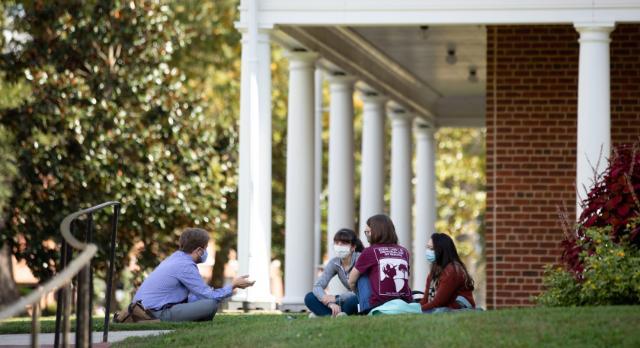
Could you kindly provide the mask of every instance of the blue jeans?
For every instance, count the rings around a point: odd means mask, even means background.
[[[370,304],[370,300],[372,293],[371,285],[370,284],[368,275],[361,275],[357,281],[357,294],[359,302],[359,313],[367,313],[373,308]]]
[[[458,296],[457,298],[456,296],[456,301],[460,306],[462,308],[456,309],[455,309],[447,307],[441,307],[435,308],[428,310],[422,312],[426,314],[431,314],[444,313],[456,311],[471,310],[473,310],[473,306],[471,304],[467,299],[462,296]]]
[[[312,312],[318,316],[327,316],[332,314],[332,310],[327,306],[322,303],[313,293],[314,292],[309,292],[305,297],[305,304],[309,309]],[[354,293],[348,292],[339,295],[341,300],[341,311],[349,315],[357,313],[357,309],[358,299]]]

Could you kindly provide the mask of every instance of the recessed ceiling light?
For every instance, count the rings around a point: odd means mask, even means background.
[[[420,32],[421,34],[422,40],[427,40],[429,36],[429,35],[428,31],[429,27],[428,25],[423,25],[418,28],[420,28]]]
[[[451,44],[449,44],[447,48],[447,51],[446,62],[451,65],[455,64],[457,61],[456,50],[455,45]]]
[[[469,72],[468,81],[472,83],[477,83],[478,81],[477,71],[477,67],[472,65],[472,66],[469,67]]]

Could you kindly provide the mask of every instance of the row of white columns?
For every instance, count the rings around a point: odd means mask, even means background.
[[[258,31],[256,24],[243,33],[240,132],[238,242],[240,273],[249,275],[256,280],[255,286],[234,296],[237,301],[274,303],[270,293],[269,270],[271,250],[271,91],[269,31]],[[293,51],[289,54],[290,66],[287,164],[285,260],[285,304],[300,306],[314,279],[314,267],[320,256],[313,239],[318,239],[319,221],[320,164],[321,142],[319,132],[322,103],[317,100],[321,94],[315,76],[317,53]],[[428,235],[433,231],[435,218],[434,140],[432,128],[416,122],[416,234],[412,234],[411,138],[412,116],[392,101],[387,104],[392,127],[391,172],[391,205],[390,210],[401,244],[413,251],[413,287],[422,288],[427,271],[422,256]],[[600,174],[607,163],[603,158],[597,166],[599,155],[608,156],[610,148],[610,109],[609,36],[614,24],[575,25],[580,34],[580,49],[578,105],[577,164],[576,183],[579,191],[590,184],[594,168]],[[354,204],[354,173],[353,96],[355,79],[341,74],[329,76],[331,99],[330,110],[328,251],[332,254],[331,237],[339,228],[353,228],[355,219]],[[385,111],[386,99],[372,91],[364,91],[363,134],[360,219],[359,232],[363,233],[365,220],[370,216],[384,211]]]
[[[319,201],[318,178],[320,174],[318,156],[319,125],[318,114],[322,109],[317,99],[322,95],[316,89],[321,86],[317,81],[320,77],[315,68],[316,53],[308,52],[290,52],[288,56],[290,67],[287,160],[285,248],[285,296],[283,300],[283,307],[294,310],[301,308],[304,298],[314,280],[314,267],[318,257],[317,234]],[[356,78],[340,73],[333,73],[328,76],[330,95],[330,112],[329,133],[327,253],[333,258],[333,234],[343,228],[353,229],[356,218],[355,205],[354,114],[353,97]],[[362,90],[362,98],[364,103],[363,116],[360,222],[359,231],[363,234],[366,218],[384,212],[385,148],[385,118],[387,99],[372,90]],[[391,171],[391,216],[396,226],[400,244],[412,250],[412,206],[412,140],[413,116],[397,104],[390,102],[387,106],[392,128]],[[418,164],[417,219],[418,226],[413,251],[418,255],[422,256],[428,235],[433,231],[435,216],[435,196],[433,130],[424,124],[419,124],[416,130],[418,142]],[[426,263],[417,255],[413,275],[415,286],[422,287],[426,278]]]

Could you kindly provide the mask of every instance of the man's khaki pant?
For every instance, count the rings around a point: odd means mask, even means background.
[[[162,321],[174,322],[183,321],[209,321],[213,319],[218,309],[218,301],[211,298],[188,303],[177,304],[169,308],[152,312],[154,316]]]

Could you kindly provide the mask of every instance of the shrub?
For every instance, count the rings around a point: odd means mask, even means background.
[[[636,144],[615,148],[609,162],[608,169],[601,178],[594,178],[594,186],[582,202],[583,210],[578,220],[578,227],[575,233],[566,233],[567,237],[562,243],[564,249],[562,259],[579,280],[582,276],[584,266],[579,256],[587,247],[588,252],[593,252],[593,244],[579,242],[590,239],[585,230],[592,227],[610,227],[610,234],[612,242],[617,243],[624,238],[636,246],[640,246],[640,225],[628,223],[633,219],[640,216],[640,158],[640,142]]]
[[[536,299],[539,304],[547,306],[604,305],[631,304],[640,304],[640,249],[628,240],[628,236],[619,237],[617,241],[612,236],[612,226],[605,227],[592,227],[583,229],[585,238],[577,241],[577,245],[582,251],[579,256],[579,260],[583,268],[580,279],[576,279],[573,272],[561,267],[549,267],[545,270],[544,285],[548,290]],[[640,219],[634,218],[625,228],[632,230],[640,226]]]

